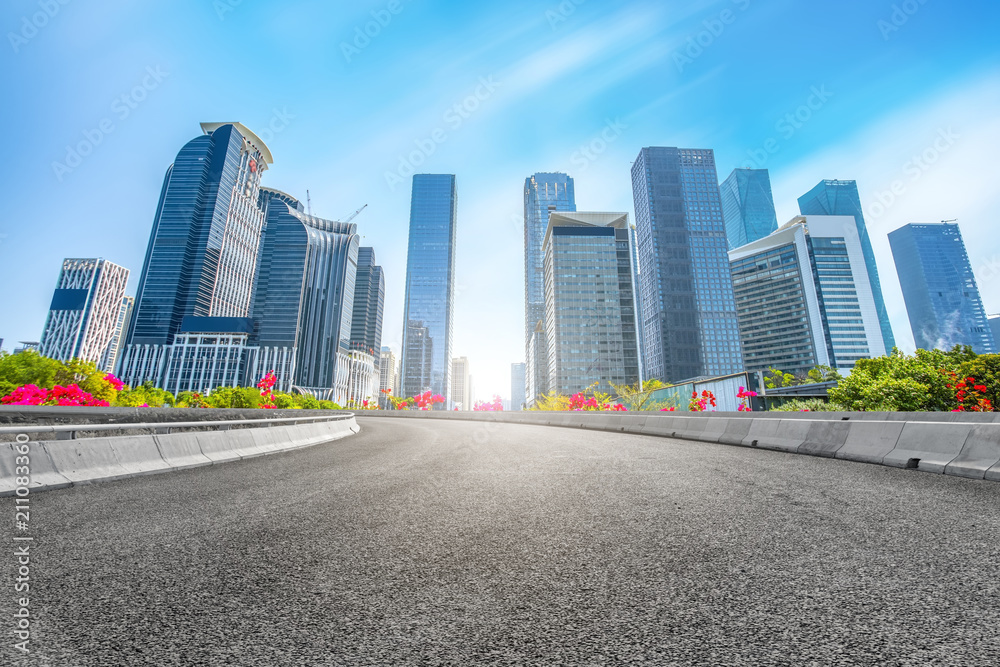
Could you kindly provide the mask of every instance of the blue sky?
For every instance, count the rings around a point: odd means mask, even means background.
[[[8,351],[16,340],[38,340],[62,258],[100,256],[131,268],[135,290],[165,169],[203,121],[241,121],[264,137],[276,159],[263,182],[302,198],[309,188],[316,215],[339,219],[368,203],[356,221],[387,273],[384,341],[398,350],[401,333],[409,192],[408,171],[458,174],[459,204],[455,356],[469,356],[478,394],[509,394],[509,363],[523,359],[523,277],[522,190],[525,177],[537,171],[566,171],[576,179],[578,209],[633,212],[629,168],[640,148],[652,145],[715,148],[720,180],[747,162],[770,169],[780,223],[796,215],[795,198],[824,178],[858,179],[897,339],[905,349],[913,344],[885,234],[908,222],[959,218],[988,311],[1000,312],[1000,239],[995,232],[1000,212],[995,155],[1000,144],[1000,3],[968,0],[846,0],[835,5],[787,0],[460,3],[413,0],[333,3],[315,1],[183,0],[139,3],[120,0],[10,0],[0,11],[0,65],[5,101],[0,109],[9,149],[0,169],[5,208],[0,220],[0,263],[7,281],[0,295],[0,334]],[[67,156],[67,147],[89,141],[97,145],[84,157]]]

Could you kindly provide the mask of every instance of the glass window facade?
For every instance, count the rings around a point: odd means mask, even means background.
[[[863,254],[869,282],[874,299],[883,341],[887,350],[891,350],[896,344],[884,300],[876,261],[864,218],[856,182],[848,180],[824,180],[810,191],[798,199],[801,215],[850,216],[854,218]]]
[[[360,247],[358,257],[358,263],[350,341],[352,349],[361,350],[373,355],[379,353],[381,347],[385,293],[385,283],[382,267],[376,265],[374,249],[370,247]]]
[[[997,353],[997,345],[988,320],[958,224],[942,223],[938,224],[909,224],[892,232],[888,235],[915,343],[918,348],[951,350],[955,345],[970,345],[977,354]]]
[[[720,376],[743,371],[743,363],[737,315],[727,253],[728,248],[713,150],[644,147],[633,165],[632,176],[639,264],[640,300],[642,304],[643,376],[669,382],[701,376]]]
[[[429,390],[446,398],[450,407],[450,381],[453,328],[455,251],[456,247],[457,201],[456,179],[454,175],[417,174],[413,178],[409,232],[404,313],[401,390],[404,396],[411,396]]]
[[[734,249],[765,237],[777,230],[777,222],[768,170],[764,169],[735,169],[720,187],[721,201],[729,248]]]

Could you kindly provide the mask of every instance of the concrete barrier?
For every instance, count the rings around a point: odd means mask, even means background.
[[[975,425],[971,430],[959,454],[946,466],[945,473],[960,476],[980,479],[984,479],[988,471],[1000,463],[1000,425],[994,424]]]
[[[818,421],[810,422],[810,427],[804,440],[797,450],[800,453],[832,458],[836,456],[837,452],[845,445],[850,431],[851,425],[850,421]]]
[[[186,432],[167,434],[90,438],[72,440],[34,441],[29,442],[30,490],[45,490],[208,465],[264,455],[336,440],[360,432],[360,427],[352,416],[350,419],[283,426],[215,431]],[[21,455],[15,450],[21,443],[0,443],[0,496],[14,495],[17,488],[17,457]]]
[[[844,444],[835,454],[836,458],[861,462],[881,464],[885,456],[894,449],[906,422],[851,421],[847,438]]]
[[[799,448],[806,440],[812,425],[810,421],[781,419],[753,419],[747,434],[744,439],[742,445],[747,446],[789,452],[797,452]]]
[[[906,422],[895,448],[884,457],[882,464],[895,467],[914,468],[930,472],[944,473],[948,464],[958,457],[973,427],[971,424],[942,423],[928,423]]]

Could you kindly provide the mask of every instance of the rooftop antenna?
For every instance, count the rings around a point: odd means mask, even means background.
[[[943,220],[940,222],[944,223],[957,222],[958,219],[953,219],[949,220]]]
[[[307,188],[307,212],[311,217],[311,198],[309,190]]]

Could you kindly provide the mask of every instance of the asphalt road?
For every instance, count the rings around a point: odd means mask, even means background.
[[[4,548],[0,605],[0,665],[495,665],[744,664],[777,665],[997,665],[1000,651],[1000,484],[789,454],[655,438],[535,426],[364,418],[359,436],[291,453],[198,469],[36,494],[31,499],[31,608],[35,618],[28,658],[13,650],[15,558]],[[5,545],[11,545],[14,499],[2,498]]]

